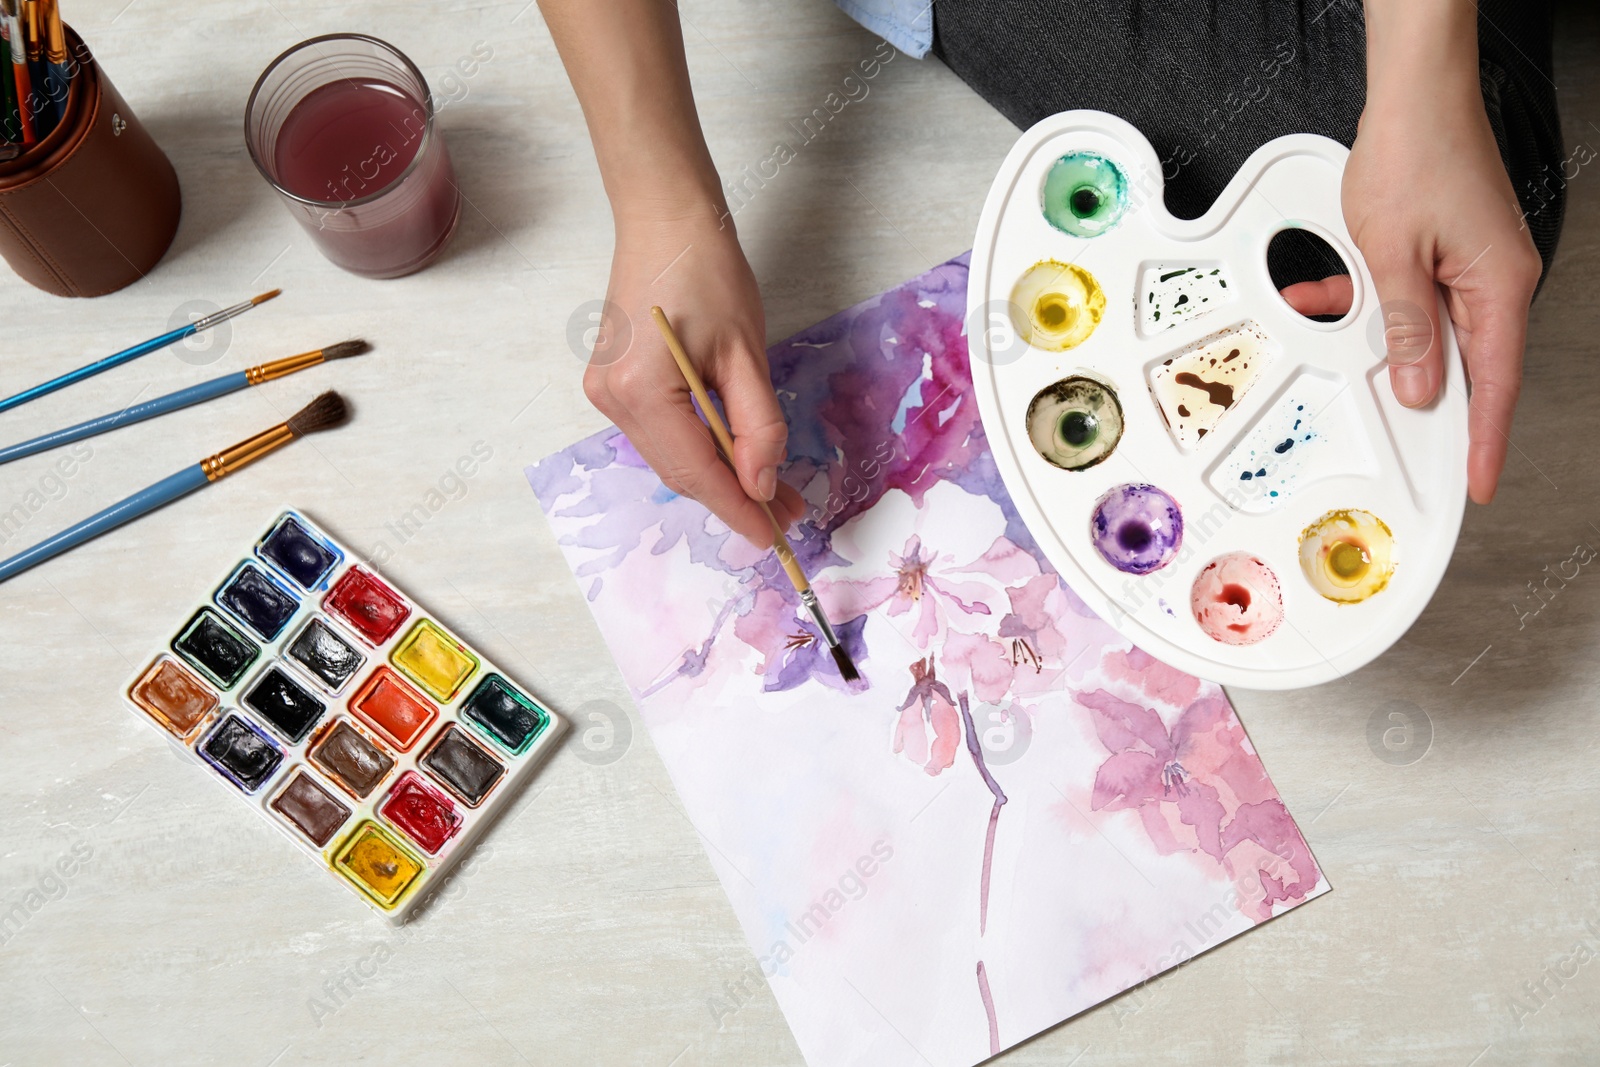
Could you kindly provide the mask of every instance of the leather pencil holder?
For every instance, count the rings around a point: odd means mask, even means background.
[[[174,168],[100,68],[79,36],[67,27],[69,57],[75,66],[63,118],[54,130],[17,159],[0,163],[0,253],[17,275],[38,288],[59,296],[95,296],[121,289],[151,271],[171,244],[181,216],[181,193]]]

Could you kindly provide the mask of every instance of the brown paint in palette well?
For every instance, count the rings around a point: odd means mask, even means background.
[[[277,811],[308,839],[321,848],[325,846],[352,813],[350,809],[302,769],[271,802],[271,807]]]
[[[427,772],[470,807],[478,807],[504,774],[505,768],[479,745],[470,740],[459,726],[452,724],[443,729],[419,762]]]
[[[395,761],[378,745],[345,720],[336,720],[326,728],[310,748],[309,757],[314,764],[331,776],[337,784],[358,798],[365,798],[379,785],[395,766]]]
[[[193,731],[219,703],[219,698],[211,688],[171,658],[162,656],[130,690],[130,695],[135,702],[171,733],[180,738],[187,738]]]

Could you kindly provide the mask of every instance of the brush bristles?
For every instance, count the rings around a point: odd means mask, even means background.
[[[860,679],[860,675],[851,658],[842,645],[830,646],[830,651],[842,677],[847,682],[855,682]]]
[[[265,293],[253,297],[250,302],[253,307],[274,298],[281,294],[282,289],[274,289]]]
[[[321,349],[323,361],[328,361],[346,358],[363,354],[371,350],[370,344],[360,338],[336,344]]]
[[[345,401],[337,392],[329,391],[323,393],[286,421],[285,425],[295,436],[301,436],[335,427],[345,421],[348,411]]]

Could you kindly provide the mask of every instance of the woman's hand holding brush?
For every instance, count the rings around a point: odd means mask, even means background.
[[[764,317],[757,284],[739,245],[721,186],[701,132],[685,64],[677,7],[654,0],[540,0],[540,5],[584,109],[616,223],[616,242],[606,307],[583,386],[590,400],[620,427],[670,489],[699,500],[737,532],[762,547],[773,545],[772,525],[756,501],[768,502],[779,525],[790,526],[804,507],[797,492],[779,481],[776,468],[786,457],[787,430],[767,370]],[[667,306],[702,379],[720,396],[737,442],[731,470],[720,461],[709,431],[693,411],[689,390],[651,319],[651,305]]]
[[[784,532],[784,528],[766,503],[758,505],[766,516],[773,537],[775,553],[799,596],[803,607],[813,620],[821,640],[829,649],[845,682],[854,682],[860,679],[859,672],[828,618]],[[721,456],[730,457],[736,453],[737,445],[728,427],[720,415],[698,370],[663,310],[657,306],[650,309],[653,319],[674,360],[676,366],[705,418]]]
[[[786,456],[787,428],[771,384],[764,348],[764,320],[757,285],[730,226],[722,234],[708,213],[709,224],[620,228],[608,299],[584,384],[589,399],[616,423],[670,489],[700,501],[737,532],[762,548],[773,545],[771,524],[757,501],[768,503],[777,522],[786,530],[804,510],[798,492],[777,478],[777,466]],[[702,377],[722,401],[735,441],[732,470],[722,462],[707,427],[695,413],[689,391],[650,315],[652,304],[673,308],[675,323]]]

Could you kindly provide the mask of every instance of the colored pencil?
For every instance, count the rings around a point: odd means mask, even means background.
[[[252,367],[240,372],[222,376],[139,404],[4,448],[0,448],[0,465],[5,463],[168,413],[333,360],[359,355],[371,349],[365,341],[352,340]]]
[[[757,500],[770,522],[774,535],[774,548],[779,560],[817,626],[844,680],[850,683],[859,680],[859,672],[831,626],[783,530],[779,525],[766,502]],[[734,445],[731,434],[711,399],[706,387],[661,308],[657,306],[650,310],[683,376],[708,423],[723,456],[731,467],[733,463]]]
[[[162,506],[218,480],[302,436],[337,426],[345,420],[348,407],[336,392],[325,392],[288,420],[182,470],[146,488],[13,557],[0,562],[0,582]]]
[[[126,363],[226,321],[279,294],[282,290],[274,289],[119,352],[9,397],[0,400],[0,413],[70,385]]]

